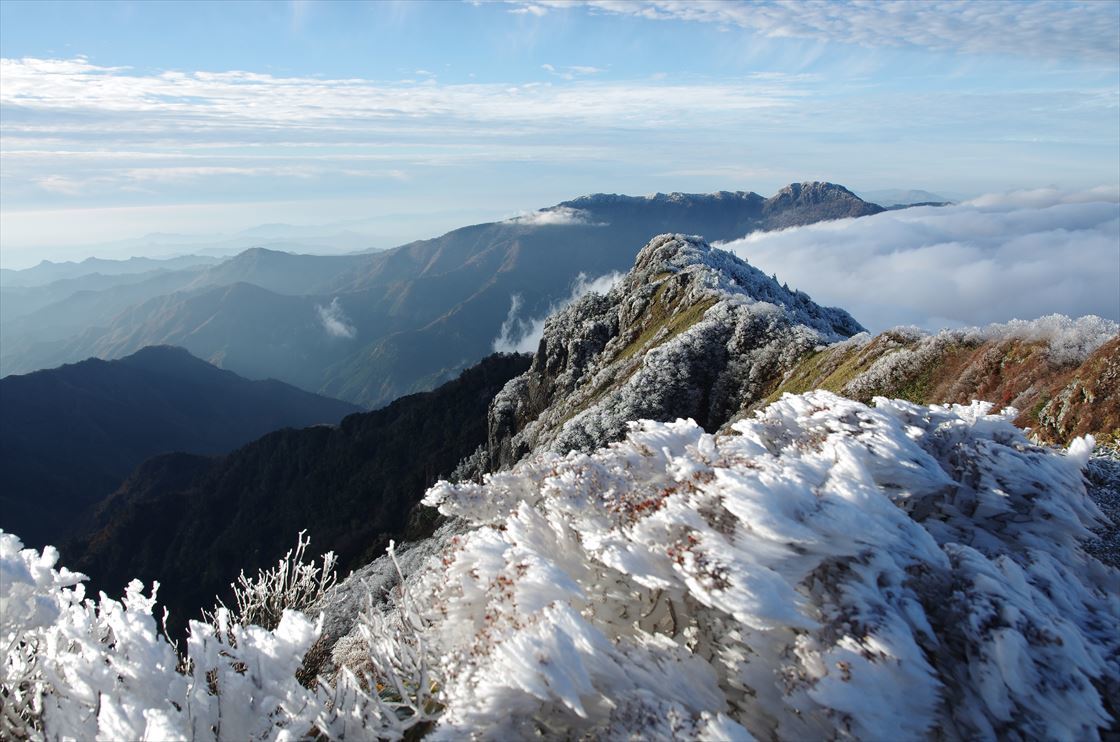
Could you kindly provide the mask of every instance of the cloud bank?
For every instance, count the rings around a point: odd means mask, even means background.
[[[356,330],[344,312],[338,298],[336,296],[326,308],[317,304],[316,309],[320,322],[327,334],[333,337],[352,339],[356,334]]]
[[[618,272],[613,272],[590,279],[583,273],[578,274],[569,295],[558,303],[554,303],[544,315],[536,318],[520,318],[523,302],[519,294],[512,295],[510,309],[500,328],[499,334],[492,343],[493,351],[500,352],[532,353],[536,351],[543,333],[546,320],[551,315],[563,309],[589,293],[606,293],[624,276]]]
[[[975,326],[1058,313],[1075,317],[1093,314],[1112,320],[1120,319],[1120,192],[1112,187],[1073,192],[1046,189],[990,195],[954,206],[915,208],[755,235],[722,245],[766,272],[811,295],[817,302],[844,307],[873,332],[899,325],[915,325],[928,330],[949,327]]]

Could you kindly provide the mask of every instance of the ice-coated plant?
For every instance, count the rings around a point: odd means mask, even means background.
[[[436,485],[425,502],[475,525],[408,582],[412,596],[429,621],[428,647],[441,661],[443,715],[432,737],[450,740],[481,729],[494,738],[611,738],[632,734],[642,738],[915,739],[935,732],[951,739],[1039,738],[1094,739],[1110,722],[1109,689],[1118,687],[1120,576],[1084,553],[1082,543],[1101,515],[1086,495],[1082,472],[1093,441],[1079,438],[1066,455],[1035,446],[988,404],[933,408],[879,398],[874,408],[824,392],[784,397],[754,419],[735,423],[733,435],[714,437],[690,422],[634,424],[626,441],[590,454],[536,456],[479,484]]]
[[[1035,446],[989,405],[930,407],[879,398],[872,407],[825,392],[786,396],[725,435],[711,436],[690,421],[635,423],[624,441],[592,453],[538,454],[480,483],[438,484],[425,501],[462,521],[417,569],[405,572],[385,603],[370,602],[356,628],[333,648],[341,670],[309,689],[294,679],[304,654],[319,637],[319,623],[286,609],[274,629],[240,624],[222,607],[211,623],[191,622],[185,663],[157,630],[153,600],[135,581],[122,601],[84,599],[80,576],[57,568],[55,551],[22,549],[17,537],[0,533],[0,617],[3,629],[0,734],[6,738],[249,739],[524,739],[905,739],[1096,738],[1110,724],[1120,680],[1120,573],[1089,556],[1082,547],[1102,515],[1086,494],[1084,475],[1093,440],[1079,439],[1065,452]]]
[[[318,707],[310,693],[294,679],[303,654],[319,634],[317,626],[297,611],[285,611],[274,630],[233,624],[226,609],[218,609],[215,626],[192,620],[184,663],[160,632],[153,614],[156,586],[146,596],[139,581],[132,581],[120,603],[102,594],[97,601],[84,599],[80,575],[55,568],[58,553],[49,547],[42,552],[21,548],[18,537],[0,532],[0,556],[3,578],[0,597],[5,652],[0,683],[4,739],[279,739],[303,737],[310,730]]]
[[[259,571],[252,579],[242,570],[237,581],[231,584],[234,594],[234,606],[230,611],[230,620],[245,627],[253,624],[270,629],[278,625],[285,610],[306,610],[322,597],[336,582],[335,566],[338,560],[332,551],[322,554],[320,566],[305,560],[306,549],[310,542],[304,530],[298,534],[296,547],[286,553],[272,569]],[[219,600],[214,610],[204,614],[207,620],[216,626],[218,613],[225,605]]]

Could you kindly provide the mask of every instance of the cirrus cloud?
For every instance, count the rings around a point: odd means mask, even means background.
[[[991,0],[969,3],[949,1],[878,0],[874,2],[836,2],[832,0],[769,0],[762,2],[713,0],[510,0],[514,11],[543,16],[549,11],[581,6],[598,13],[635,16],[652,20],[672,20],[708,23],[740,28],[771,38],[797,38],[855,44],[867,47],[912,47],[969,53],[1083,59],[1114,64],[1120,52],[1120,3],[1090,0]]]

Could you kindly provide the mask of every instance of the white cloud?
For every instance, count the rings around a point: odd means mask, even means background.
[[[598,226],[588,221],[586,212],[581,210],[568,207],[559,206],[540,210],[526,214],[520,215],[507,220],[514,223],[536,226],[559,226],[582,225]]]
[[[856,44],[868,47],[914,47],[971,53],[1085,59],[1114,64],[1120,52],[1120,3],[1090,0],[1060,2],[1049,0],[1030,2],[1002,0],[968,3],[949,1],[880,0],[876,2],[841,3],[830,0],[772,0],[768,2],[734,2],[730,0],[555,0],[507,0],[518,6],[513,10],[542,15],[550,9],[567,9],[581,4],[595,12],[634,16],[654,20],[681,20],[741,28],[771,38],[798,38]]]
[[[547,63],[541,65],[541,68],[553,75],[562,79],[570,81],[582,77],[595,75],[605,71],[601,68],[592,66],[578,65],[559,67]]]
[[[573,121],[643,125],[660,124],[667,120],[694,121],[701,111],[726,114],[769,110],[787,104],[795,81],[748,80],[689,85],[617,83],[600,83],[571,86],[539,84],[440,84],[430,80],[415,84],[385,83],[371,80],[281,77],[244,71],[136,73],[123,68],[99,67],[80,60],[0,59],[0,73],[5,81],[0,91],[0,104],[46,113],[71,110],[75,121],[52,127],[97,128],[112,120],[116,126],[128,125],[129,116],[141,116],[146,129],[155,132],[188,128],[195,133],[225,126],[234,131],[251,124],[266,130],[365,130],[371,125],[397,124],[415,127],[418,120],[507,123],[541,121]],[[44,133],[42,121],[30,124],[14,119],[4,122],[7,133]],[[588,75],[598,71],[595,67],[552,68],[560,74]]]
[[[911,208],[858,219],[821,223],[778,232],[760,233],[723,245],[757,267],[810,294],[817,302],[844,307],[873,331],[910,323],[927,329],[980,325],[1057,313],[1075,316],[1092,314],[1120,320],[1120,195],[1114,187],[1077,192],[1049,189],[988,195],[957,206]]]
[[[316,309],[320,321],[329,336],[350,339],[355,338],[356,330],[343,310],[338,298],[336,296],[326,308],[317,304]]]
[[[83,195],[86,191],[87,183],[81,180],[69,177],[57,175],[46,175],[34,178],[34,182],[42,189],[50,192],[70,196]]]
[[[510,309],[500,328],[499,334],[492,345],[494,351],[503,352],[534,353],[538,348],[547,318],[590,293],[606,294],[624,275],[615,271],[590,279],[582,272],[577,277],[568,296],[551,306],[542,317],[524,319],[520,317],[523,304],[521,296],[517,294],[512,295]]]
[[[520,15],[531,15],[539,17],[546,15],[549,9],[546,6],[535,3],[523,3],[509,9],[508,12]]]

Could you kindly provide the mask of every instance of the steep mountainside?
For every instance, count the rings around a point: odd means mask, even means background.
[[[58,543],[78,521],[83,509],[110,494],[137,465],[153,455],[177,450],[205,454],[222,453],[278,428],[336,422],[356,408],[348,403],[315,395],[276,381],[249,381],[199,360],[180,348],[152,347],[120,360],[108,362],[99,359],[0,380],[0,471],[4,477],[0,498],[0,528],[18,533],[29,544]]]
[[[294,254],[255,247],[218,264],[178,270],[104,276],[97,274],[59,281],[39,288],[5,287],[0,293],[4,313],[0,318],[4,349],[0,350],[0,374],[22,373],[89,356],[115,358],[152,344],[175,344],[190,348],[195,354],[254,378],[278,377],[312,390],[320,385],[318,376],[302,373],[311,362],[300,351],[312,352],[319,363],[331,363],[330,346],[315,348],[323,333],[316,306],[330,306],[331,297],[295,301],[275,298],[271,294],[294,296],[315,295],[323,286],[356,265],[369,260],[367,256],[318,256]],[[283,358],[277,358],[267,333],[278,328],[284,339]],[[272,316],[275,312],[274,329],[265,321],[245,327],[245,316]],[[299,307],[299,317],[289,317],[277,304]],[[298,340],[300,326],[313,328],[313,337]],[[287,363],[276,367],[256,360],[267,358]],[[242,348],[251,351],[240,357],[235,349]],[[283,327],[285,318],[295,324]]]
[[[330,256],[297,254],[258,247],[247,250],[202,272],[191,284],[190,288],[229,285],[242,282],[250,283],[275,293],[294,295],[310,295],[319,293],[339,276],[368,261],[369,257],[361,255],[334,255]]]
[[[857,334],[863,328],[843,310],[820,307],[803,293],[787,289],[733,255],[683,235],[661,235],[640,251],[632,271],[606,295],[591,294],[548,320],[530,371],[508,384],[491,408],[488,445],[481,469],[506,468],[532,450],[590,450],[622,436],[628,421],[644,418],[666,420],[689,416],[712,430],[762,396],[770,379],[779,378],[815,346]]]
[[[158,297],[128,309],[117,316],[109,329],[87,331],[69,343],[66,354],[112,358],[122,356],[153,343],[178,345],[220,367],[233,369],[250,379],[277,378],[305,389],[317,389],[319,385],[318,367],[347,353],[347,338],[332,334],[325,329],[319,307],[329,307],[329,301],[322,298],[278,294],[249,283],[226,285]]]
[[[1103,442],[1120,441],[1120,326],[1095,316],[1073,321],[1058,315],[1037,320],[968,330],[948,330],[929,335],[901,327],[873,337],[865,335],[808,354],[758,404],[774,401],[787,392],[798,393],[823,388],[868,403],[876,396],[900,398],[924,404],[968,403],[975,398],[1018,409],[1017,423],[1045,442],[1065,444],[1077,436],[1093,433]]]
[[[136,273],[109,275],[97,273],[79,277],[62,279],[40,286],[0,286],[0,324],[11,322],[15,318],[23,316],[68,298],[80,292],[97,292],[140,283],[159,276],[182,272],[197,271],[201,268],[195,267],[174,271],[158,270]]]
[[[520,219],[459,229],[435,240],[421,241],[377,256],[375,261],[339,282],[340,291],[381,286],[400,298],[392,312],[430,306],[432,314],[407,328],[363,348],[332,369],[321,391],[338,397],[374,403],[406,390],[426,387],[471,362],[493,342],[503,321],[509,317],[512,295],[520,299],[521,319],[542,318],[556,309],[580,274],[590,277],[629,270],[638,249],[654,235],[667,232],[704,235],[709,240],[726,240],[749,233],[827,219],[871,215],[883,209],[862,201],[840,185],[817,183],[792,185],[768,200],[754,193],[668,194],[640,197],[599,194],[568,201]]]
[[[284,255],[255,249],[206,272],[196,283],[240,281],[268,290],[254,294],[240,288],[235,298],[214,289],[162,297],[117,317],[106,327],[92,328],[74,342],[44,349],[52,363],[92,355],[112,358],[149,344],[180,343],[199,356],[252,378],[267,373],[308,389],[374,407],[406,393],[432,388],[492,351],[503,323],[512,318],[531,325],[568,300],[581,274],[588,279],[628,270],[638,249],[657,233],[703,234],[708,240],[729,240],[753,232],[826,219],[874,214],[883,209],[862,201],[839,185],[816,183],[791,185],[769,200],[753,193],[659,194],[647,198],[596,194],[503,222],[475,225],[377,254],[328,258]],[[510,312],[515,296],[519,312]],[[29,351],[26,363],[38,362]]]
[[[170,607],[177,627],[212,605],[213,596],[220,594],[228,601],[227,588],[242,567],[249,573],[273,563],[289,549],[300,531],[306,530],[317,552],[336,551],[343,571],[364,563],[383,552],[388,539],[405,533],[410,512],[430,486],[485,440],[487,408],[495,393],[512,377],[526,370],[527,357],[495,354],[435,391],[405,397],[380,410],[347,416],[338,426],[280,430],[217,459],[175,453],[146,461],[97,511],[94,526],[62,551],[73,564],[96,579],[96,586],[117,595],[129,579],[160,580],[160,601]]]

